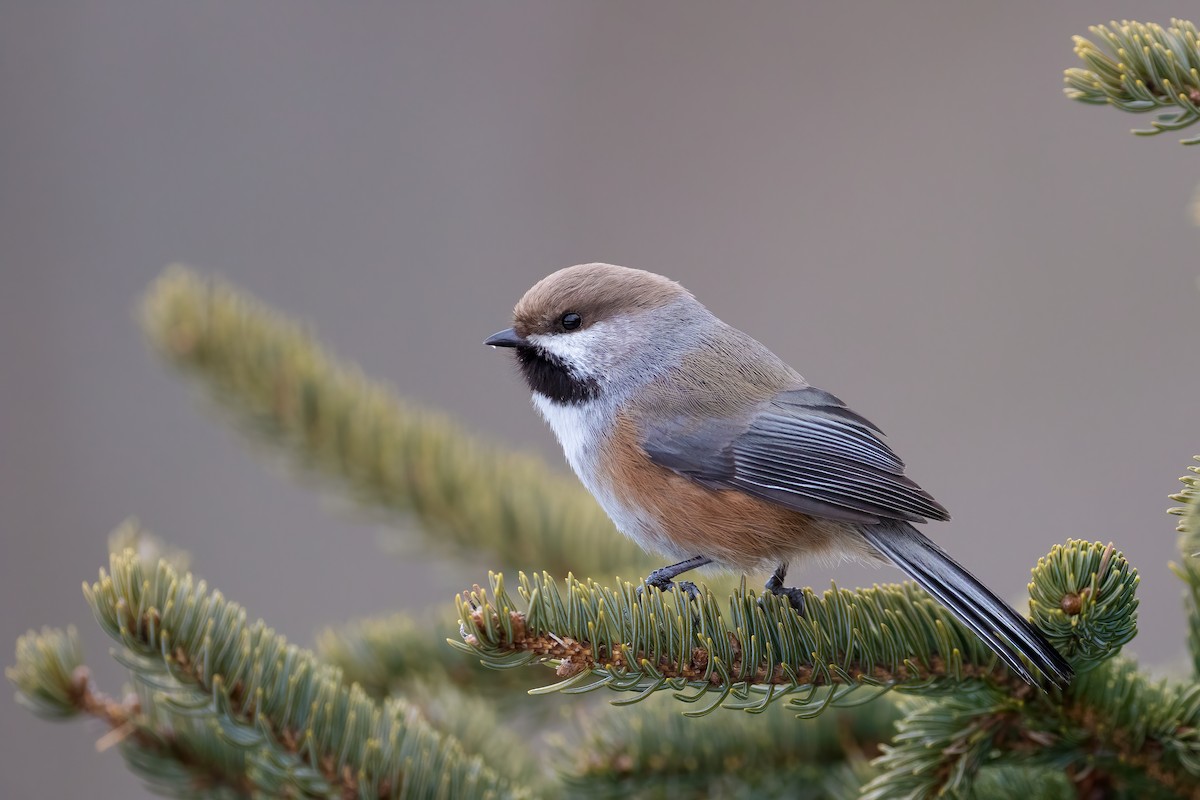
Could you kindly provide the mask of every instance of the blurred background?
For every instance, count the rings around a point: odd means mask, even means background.
[[[1148,120],[1064,100],[1061,71],[1076,64],[1070,36],[1114,17],[1166,23],[1179,6],[1160,2],[751,4],[671,2],[358,3],[116,1],[0,4],[0,646],[39,625],[78,625],[103,687],[119,692],[121,678],[78,590],[106,560],[108,531],[130,515],[193,556],[193,569],[297,642],[348,618],[445,602],[487,573],[413,552],[380,558],[378,529],[286,479],[195,403],[192,391],[150,357],[133,319],[137,298],[169,261],[222,275],[281,309],[310,321],[322,340],[415,400],[453,413],[469,430],[565,465],[506,356],[480,346],[531,283],[558,267],[597,259],[664,273],[884,428],[916,479],[950,508],[955,520],[928,531],[1002,595],[1021,602],[1031,566],[1054,544],[1075,536],[1115,542],[1142,571],[1140,634],[1129,650],[1165,670],[1183,654],[1181,586],[1167,571],[1175,543],[1167,498],[1200,442],[1194,423],[1200,387],[1194,356],[1200,324],[1196,230],[1188,209],[1200,175],[1200,151],[1127,133]],[[116,754],[95,754],[98,725],[44,723],[0,699],[0,796],[145,797]],[[819,587],[899,580],[897,571],[806,567],[796,580]]]

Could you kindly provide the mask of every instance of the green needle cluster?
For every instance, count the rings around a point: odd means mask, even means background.
[[[1065,94],[1071,99],[1090,104],[1107,104],[1127,112],[1140,113],[1163,111],[1147,130],[1133,130],[1136,135],[1152,135],[1186,128],[1200,119],[1200,38],[1194,23],[1173,19],[1169,27],[1130,21],[1113,22],[1089,28],[1095,40],[1075,36],[1075,52],[1086,67],[1065,70]],[[1200,136],[1181,140],[1184,145],[1200,144]]]

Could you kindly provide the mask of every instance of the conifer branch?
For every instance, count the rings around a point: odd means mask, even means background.
[[[84,711],[80,699],[79,671],[84,669],[82,649],[75,628],[70,628],[66,631],[44,627],[41,633],[30,631],[17,640],[15,664],[5,670],[6,677],[16,688],[18,702],[38,716],[47,719],[68,719]]]
[[[1150,135],[1183,129],[1200,120],[1200,37],[1193,23],[1173,18],[1169,27],[1129,21],[1113,22],[1088,28],[1099,43],[1078,36],[1074,37],[1075,52],[1088,68],[1073,68],[1065,70],[1066,96],[1088,104],[1107,104],[1128,112],[1141,113],[1174,108],[1172,113],[1161,113],[1150,130],[1134,130],[1135,135]],[[1181,140],[1182,145],[1200,144],[1200,136]]]
[[[1130,659],[1113,659],[1091,673],[1081,676],[1071,691],[1071,702],[1063,706],[1062,740],[1056,746],[1058,763],[1070,764],[1077,774],[1103,775],[1108,784],[1130,790],[1133,796],[1155,796],[1200,798],[1200,683],[1151,682]]]
[[[1179,479],[1187,487],[1180,493],[1171,495],[1171,499],[1184,505],[1169,509],[1169,513],[1182,517],[1176,530],[1180,533],[1178,542],[1181,560],[1179,564],[1171,563],[1171,569],[1186,585],[1185,605],[1188,621],[1188,633],[1187,640],[1193,664],[1193,673],[1200,677],[1200,476],[1200,467],[1194,465],[1187,468],[1191,474]],[[1200,456],[1195,456],[1194,460],[1200,463]]]
[[[1065,545],[1054,545],[1047,556],[1040,558],[1032,573],[1033,579],[1029,585],[1031,618],[1052,644],[1070,660],[1077,673],[1093,668],[1119,652],[1120,648],[1135,637],[1138,601],[1134,593],[1141,577],[1125,562],[1123,555],[1111,544],[1088,544],[1073,539]],[[1125,566],[1114,567],[1114,559]]]
[[[615,531],[604,513],[577,483],[550,472],[539,459],[480,444],[440,414],[407,406],[385,385],[368,380],[357,367],[336,361],[300,326],[221,281],[204,278],[182,267],[169,267],[146,294],[142,309],[143,327],[151,344],[169,363],[197,379],[210,397],[228,411],[238,428],[286,456],[293,466],[329,479],[364,507],[414,515],[429,540],[455,549],[485,550],[501,563],[518,568],[547,568],[608,574],[646,564],[645,553]]]
[[[970,796],[979,800],[1011,800],[1016,797],[1022,800],[1074,800],[1078,798],[1101,798],[1104,794],[1094,794],[1077,784],[1062,770],[1054,766],[1047,767],[1026,764],[1014,765],[995,765],[982,768],[970,790]],[[862,800],[861,791],[854,796],[854,800]]]
[[[85,595],[102,627],[132,654],[125,664],[138,674],[178,684],[176,704],[195,709],[201,700],[207,713],[214,713],[225,734],[244,747],[264,750],[252,774],[267,783],[262,790],[280,795],[287,786],[308,795],[346,797],[453,796],[504,796],[511,793],[495,773],[432,730],[403,700],[391,699],[380,705],[366,697],[359,687],[345,685],[336,670],[320,664],[311,654],[292,646],[260,622],[248,625],[245,612],[187,575],[181,576],[163,562],[155,573],[146,577],[135,554],[129,552],[111,558],[111,573],[85,589]]]
[[[246,752],[203,725],[195,716],[169,715],[133,695],[121,703],[95,689],[74,629],[64,631],[46,628],[39,634],[31,631],[18,640],[16,664],[5,672],[17,689],[19,701],[40,717],[60,720],[84,714],[100,720],[110,731],[96,743],[99,750],[115,743],[132,770],[160,793],[178,797],[252,798],[254,786],[247,776]],[[151,708],[151,716],[142,712],[147,707]]]
[[[893,703],[877,702],[855,709],[840,709],[811,720],[797,720],[782,714],[749,715],[721,712],[696,720],[679,715],[677,706],[657,697],[629,708],[602,709],[586,714],[557,740],[553,760],[563,765],[563,783],[572,796],[582,798],[669,797],[678,799],[787,797],[821,799],[837,794],[846,772],[866,769],[866,762],[878,753],[880,744],[890,739],[899,713]],[[855,798],[861,782],[856,776],[853,785]]]
[[[461,658],[444,646],[444,642],[427,635],[427,630],[408,614],[398,613],[387,617],[361,620],[319,632],[316,641],[316,653],[321,660],[341,668],[345,681],[359,685],[370,695],[377,698],[386,697],[402,684],[435,676],[460,684],[473,682],[481,666]]]
[[[698,601],[678,592],[665,593],[624,583],[614,589],[569,578],[562,587],[548,575],[519,577],[520,605],[507,594],[502,576],[492,574],[489,591],[479,588],[457,598],[463,638],[456,644],[497,669],[544,661],[554,662],[562,682],[548,689],[574,693],[603,687],[636,695],[631,702],[657,691],[670,690],[688,701],[706,700],[700,714],[721,706],[757,711],[786,696],[793,708],[813,715],[829,705],[846,702],[852,692],[894,689],[933,693],[957,687],[966,681],[1036,703],[1036,693],[1002,666],[987,647],[944,608],[911,583],[851,591],[835,589],[818,596],[808,589],[803,617],[772,594],[760,598],[743,588],[729,599],[726,612],[710,590]],[[1135,632],[1137,573],[1112,546],[1073,541],[1052,551],[1035,569],[1032,590],[1035,620],[1081,672],[1115,653]]]
[[[931,703],[906,715],[898,724],[898,732],[892,744],[883,745],[883,754],[874,764],[881,772],[862,789],[862,800],[891,800],[895,798],[939,796],[972,785],[984,765],[1015,745],[1025,745],[1014,735],[1022,720],[1018,705],[997,694],[973,692]]]
[[[130,761],[137,770],[154,775],[172,794],[186,793],[194,777],[181,754],[206,753],[229,764],[229,775],[244,775],[256,792],[270,796],[337,797],[515,797],[527,795],[474,756],[469,756],[455,739],[438,733],[412,705],[398,698],[372,701],[359,687],[345,684],[339,671],[291,644],[260,622],[249,624],[244,610],[163,561],[147,571],[138,552],[130,550],[110,557],[110,571],[83,590],[101,627],[124,648],[118,657],[140,683],[140,715],[150,721],[137,730],[174,732],[157,748],[141,748],[142,736],[127,741],[139,751]],[[18,647],[18,664],[8,674],[27,703],[44,714],[64,716],[79,710],[78,649],[69,635],[51,635],[36,639],[25,638]]]
[[[1129,660],[1113,659],[1078,678],[1060,705],[1033,708],[1018,698],[982,693],[966,693],[936,699],[905,715],[898,725],[900,732],[874,765],[882,771],[863,789],[863,800],[875,800],[936,795],[984,785],[977,780],[996,764],[1026,768],[1052,768],[1070,775],[1078,790],[1090,788],[1131,797],[1200,797],[1200,686],[1150,683]]]
[[[420,621],[407,613],[398,613],[384,617],[359,620],[321,631],[316,638],[316,653],[320,659],[341,669],[347,683],[358,683],[371,697],[380,698],[396,693],[414,696],[405,688],[416,682],[445,682],[501,701],[510,690],[523,685],[519,673],[490,671],[474,659],[463,658],[461,653],[447,647],[443,637],[431,634],[431,630],[447,630],[457,622],[457,614],[447,606],[425,614]]]
[[[495,702],[496,690],[477,693],[431,675],[406,684],[404,697],[440,732],[458,742],[464,751],[479,757],[481,761],[508,781],[511,786],[519,786],[526,796],[557,797],[560,789],[552,765],[538,750],[543,743],[539,733],[544,724],[544,715],[517,716],[509,711],[511,704]]]

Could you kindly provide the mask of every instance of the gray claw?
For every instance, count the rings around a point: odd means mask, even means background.
[[[803,590],[798,588],[794,588],[772,587],[769,582],[766,589],[768,593],[787,598],[792,608],[801,615],[803,616],[805,612],[805,595]]]
[[[672,580],[655,579],[654,572],[650,576],[646,581],[644,585],[637,587],[636,594],[640,597],[643,593],[646,586],[653,586],[664,592],[674,590],[685,592],[693,601],[700,602],[700,592],[696,584],[690,581],[682,581],[676,582]]]

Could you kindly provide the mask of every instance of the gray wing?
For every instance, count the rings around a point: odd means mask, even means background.
[[[780,392],[748,418],[717,420],[700,416],[684,416],[651,425],[641,424],[642,445],[653,462],[713,488],[734,488],[809,515],[856,523],[872,524],[887,520],[918,522],[949,519],[948,511],[903,473],[904,464],[886,444],[878,427],[845,406],[838,398],[813,386]]]

